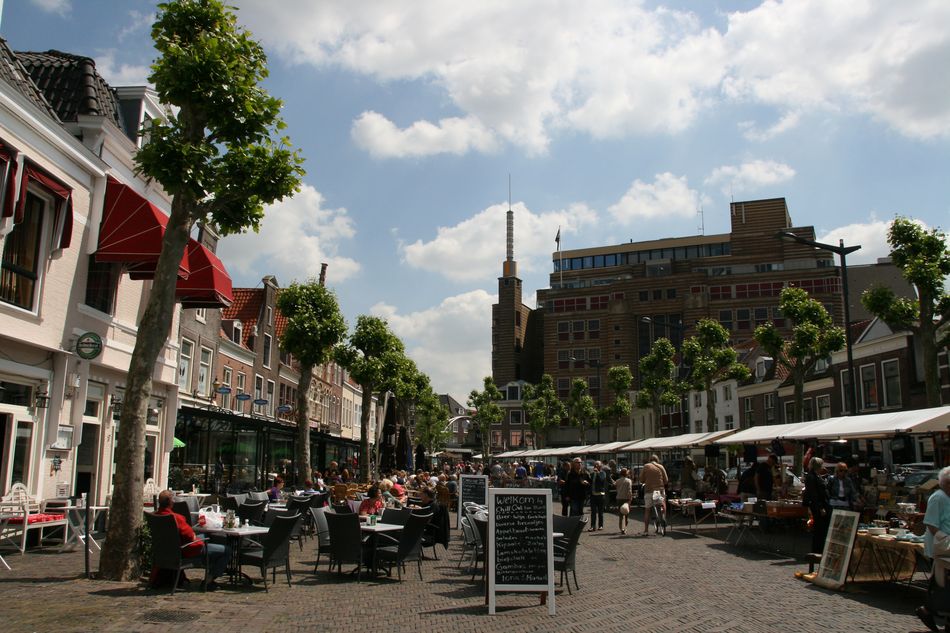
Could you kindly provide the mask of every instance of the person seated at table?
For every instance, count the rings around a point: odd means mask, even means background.
[[[366,516],[371,514],[376,515],[380,515],[384,508],[383,498],[378,485],[372,484],[368,490],[365,498],[361,503],[358,510],[359,516]]]
[[[349,483],[352,478],[350,473],[347,468],[343,468],[340,474],[340,483]]]
[[[303,494],[310,495],[317,494],[319,491],[314,487],[314,483],[310,480],[306,480],[304,483],[304,487]]]
[[[268,498],[270,502],[277,502],[281,501],[283,486],[284,488],[284,481],[279,475],[273,480],[273,484],[268,493]]]
[[[400,508],[404,502],[392,494],[393,483],[391,479],[386,478],[379,482],[379,486],[384,503],[388,507],[393,507]]]
[[[437,502],[434,489],[426,487],[420,491],[421,497],[417,505],[417,512],[433,514],[424,531],[424,544],[427,548],[433,543],[440,543],[447,548],[449,541],[449,527],[448,514],[443,506]]]
[[[313,480],[315,487],[318,492],[322,492],[326,490],[325,481],[322,474],[319,470],[313,470]]]
[[[218,587],[214,580],[225,573],[230,554],[228,546],[221,544],[205,542],[194,542],[199,540],[192,528],[184,517],[172,510],[174,495],[172,491],[166,489],[158,495],[158,507],[154,515],[170,515],[174,517],[178,531],[181,545],[187,545],[181,554],[186,558],[198,557],[204,552],[208,553],[209,573],[206,589],[214,590]],[[153,569],[153,581],[157,573]],[[205,540],[203,535],[200,540]]]
[[[849,475],[848,465],[843,462],[836,464],[834,476],[828,480],[828,496],[830,505],[832,509],[837,508],[847,510],[853,510],[858,500],[858,492],[853,481]]]

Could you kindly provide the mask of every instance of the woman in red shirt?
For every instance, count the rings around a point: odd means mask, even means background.
[[[359,515],[363,516],[371,514],[377,515],[381,514],[384,508],[383,500],[378,486],[374,484],[369,489],[366,497],[361,503],[358,511]]]

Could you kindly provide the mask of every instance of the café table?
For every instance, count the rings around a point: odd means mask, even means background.
[[[101,505],[86,506],[78,505],[57,506],[56,511],[65,511],[67,520],[67,534],[60,551],[65,551],[67,547],[76,545],[80,542],[88,546],[87,537],[87,523],[91,526],[95,524],[98,514],[109,509],[109,506]],[[98,549],[102,549],[93,537],[88,539]],[[86,522],[86,513],[91,514]]]
[[[231,584],[235,584],[243,580],[251,582],[250,577],[242,573],[240,567],[240,557],[241,545],[245,537],[252,537],[266,534],[270,528],[262,526],[243,526],[230,528],[220,527],[211,527],[198,525],[194,527],[194,532],[212,535],[222,535],[226,538],[230,553],[230,558],[227,570]]]
[[[386,523],[378,523],[370,524],[365,516],[360,517],[361,522],[360,529],[362,533],[367,535],[369,540],[369,547],[371,558],[370,572],[377,575],[378,571],[375,565],[375,550],[378,544],[378,535],[402,531],[405,526]]]

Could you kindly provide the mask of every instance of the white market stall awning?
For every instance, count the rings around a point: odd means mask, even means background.
[[[623,442],[614,442],[600,443],[582,447],[576,452],[579,454],[593,454],[613,452],[617,446],[621,446],[630,442],[625,441]]]
[[[915,434],[941,432],[946,432],[950,426],[950,405],[936,408],[831,418],[812,423],[808,426],[794,431],[786,435],[786,439],[871,439],[891,437],[899,433]]]
[[[657,450],[703,446],[711,443],[718,438],[731,434],[732,430],[710,432],[690,433],[673,436],[649,438],[635,442],[625,444],[614,449],[617,452],[640,451]]]
[[[789,433],[815,425],[817,423],[813,421],[811,422],[804,422],[784,424],[754,426],[737,432],[729,436],[715,440],[715,444],[749,444],[766,443],[776,439],[786,439]]]

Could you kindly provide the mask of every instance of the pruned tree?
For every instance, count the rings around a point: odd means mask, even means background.
[[[146,421],[155,363],[168,338],[174,313],[177,274],[193,225],[200,221],[215,225],[222,236],[260,227],[266,205],[294,193],[302,176],[302,158],[290,149],[287,138],[274,139],[273,135],[285,126],[279,116],[281,104],[258,85],[267,75],[266,58],[262,48],[247,31],[237,26],[234,14],[219,0],[177,0],[158,5],[159,12],[151,32],[159,58],[153,63],[149,78],[161,102],[170,107],[166,120],[150,119],[144,144],[135,157],[138,172],[160,184],[173,199],[146,308],[140,320],[128,372],[124,403],[114,450],[115,468],[109,526],[100,561],[99,576],[112,580],[129,580],[137,575],[136,536],[141,521]]]
[[[310,445],[310,401],[314,367],[329,362],[333,349],[345,338],[347,327],[334,293],[313,279],[303,283],[293,283],[288,287],[280,290],[277,299],[277,308],[288,321],[279,341],[280,349],[293,355],[299,365],[300,377],[295,406],[295,415],[297,426],[297,475],[299,483],[309,479],[311,474]]]
[[[642,357],[639,363],[640,388],[637,392],[636,399],[636,406],[644,409],[648,408],[652,410],[653,426],[647,437],[656,437],[663,406],[674,406],[678,403],[680,395],[675,375],[676,365],[674,359],[676,351],[668,338],[659,338],[654,342],[649,354]]]
[[[548,431],[560,424],[567,414],[564,404],[558,397],[553,378],[550,374],[544,374],[537,385],[526,384],[524,392],[524,405],[528,424],[532,431],[535,441],[535,448],[543,448],[546,443]]]
[[[572,382],[567,401],[565,405],[570,422],[579,428],[579,440],[581,444],[586,444],[586,432],[589,427],[598,424],[597,410],[593,399],[590,395],[587,382],[581,378],[575,378]]]
[[[450,416],[449,408],[440,402],[437,395],[431,391],[421,395],[417,400],[415,411],[415,423],[414,432],[415,438],[425,449],[429,457],[444,447],[451,434],[448,428]]]
[[[921,346],[927,405],[933,408],[942,404],[938,366],[939,348],[947,345],[948,339],[939,340],[940,332],[950,318],[950,295],[947,291],[947,277],[950,273],[950,254],[945,233],[938,229],[927,230],[914,220],[897,216],[889,228],[888,239],[891,249],[890,257],[907,281],[916,288],[917,301],[897,297],[890,288],[883,286],[872,287],[862,295],[862,303],[867,309],[894,329],[911,331]],[[852,384],[858,379],[851,376]]]
[[[336,348],[335,357],[338,363],[349,371],[350,375],[362,388],[360,426],[361,430],[360,447],[360,477],[362,481],[370,481],[369,419],[370,420],[373,395],[378,393],[382,401],[384,393],[394,387],[405,359],[403,342],[389,329],[386,321],[378,317],[360,315],[357,320],[357,324],[347,341]],[[386,420],[378,420],[377,424],[382,425]]]
[[[631,405],[629,393],[634,378],[628,366],[621,365],[609,368],[607,374],[607,387],[614,395],[614,400],[608,405],[597,412],[601,423],[610,422],[614,423],[614,442],[618,438],[620,420],[630,417]]]
[[[789,370],[794,386],[793,421],[798,422],[804,421],[803,409],[805,380],[818,361],[829,357],[831,353],[842,349],[845,344],[845,333],[843,329],[834,325],[831,316],[820,302],[814,299],[803,289],[790,287],[781,291],[779,305],[782,315],[792,326],[790,337],[786,339],[771,322],[758,326],[754,333],[754,338],[762,347],[764,351],[774,358],[774,363],[783,365]]]
[[[482,459],[487,462],[489,458],[491,445],[490,440],[491,424],[500,423],[504,417],[504,413],[497,403],[505,398],[496,385],[491,376],[483,378],[483,387],[481,391],[475,390],[471,391],[467,402],[468,406],[476,410],[471,419],[479,433],[482,452]]]
[[[692,367],[687,381],[690,387],[697,390],[706,391],[706,432],[712,432],[716,426],[714,384],[726,379],[745,380],[751,375],[749,368],[737,361],[737,352],[729,345],[729,333],[719,322],[711,319],[701,319],[696,326],[696,334],[684,341],[682,349],[684,361]]]

